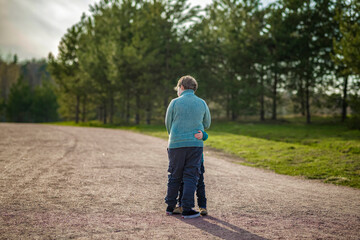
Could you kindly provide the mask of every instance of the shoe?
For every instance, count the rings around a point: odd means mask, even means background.
[[[174,208],[169,206],[168,206],[166,210],[166,215],[172,215],[173,214]]]
[[[187,211],[183,211],[182,214],[182,218],[186,219],[195,218],[200,216],[200,213],[191,209],[192,210]]]
[[[207,215],[208,213],[206,208],[199,208],[200,214],[203,216]]]
[[[175,207],[174,211],[173,209],[173,214],[181,214],[183,211],[182,207]]]

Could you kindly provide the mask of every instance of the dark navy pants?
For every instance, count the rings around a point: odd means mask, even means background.
[[[205,170],[204,166],[203,161],[202,161],[200,169],[200,173],[196,191],[198,206],[201,208],[207,208],[207,202],[205,190],[204,177]],[[182,206],[181,197],[182,199],[183,191],[183,184],[182,182],[179,190],[179,194],[178,201],[179,206]]]
[[[182,206],[184,211],[191,210],[194,206],[194,196],[199,178],[203,149],[202,147],[184,147],[182,148],[178,148],[168,149],[169,166],[168,171],[168,184],[167,195],[164,201],[171,207],[175,207],[177,202],[177,198],[181,182],[183,182],[183,187]]]

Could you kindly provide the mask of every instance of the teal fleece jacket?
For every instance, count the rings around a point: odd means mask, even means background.
[[[193,90],[185,90],[179,97],[172,100],[169,105],[166,113],[165,122],[166,127],[169,135],[168,148],[195,147],[203,147],[203,140],[196,139],[194,135],[200,130],[202,131],[210,127],[211,121],[211,117],[209,109],[205,101],[195,95]]]

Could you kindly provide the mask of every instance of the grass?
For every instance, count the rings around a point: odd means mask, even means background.
[[[303,176],[310,179],[318,179],[330,183],[358,188],[360,188],[360,131],[356,130],[350,130],[343,125],[338,123],[334,123],[328,119],[318,119],[316,123],[309,125],[304,124],[296,118],[285,122],[253,123],[217,122],[213,123],[210,130],[208,130],[209,138],[205,143],[206,145],[235,155],[245,160],[238,163],[240,164],[272,170],[277,173],[295,176]],[[91,122],[77,125],[72,122],[64,122],[55,124],[65,125],[97,127],[104,127],[130,130],[162,138],[167,140],[167,133],[163,125],[149,125],[127,126],[103,125],[98,122]]]

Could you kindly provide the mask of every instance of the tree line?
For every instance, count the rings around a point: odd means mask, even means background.
[[[3,59],[0,55],[0,121],[23,122],[44,122],[57,121],[59,118],[57,111],[58,108],[55,84],[50,74],[47,70],[47,64],[46,60],[34,60],[19,62],[16,54]]]
[[[359,1],[327,0],[313,1],[279,0],[263,8],[260,0],[215,0],[204,9],[193,7],[185,0],[136,0],[102,0],[90,7],[90,15],[83,15],[80,21],[68,29],[60,42],[58,55],[48,54],[48,68],[56,83],[59,112],[63,119],[72,119],[77,122],[95,119],[108,123],[150,122],[163,118],[170,99],[175,97],[174,87],[179,77],[188,74],[193,75],[199,83],[198,95],[207,100],[214,116],[235,120],[242,116],[257,115],[260,120],[278,118],[279,108],[290,105],[293,113],[305,116],[307,123],[311,123],[311,118],[315,109],[328,109],[332,113],[339,112],[345,121],[351,108],[351,115],[360,114],[359,104],[360,74],[359,70],[360,50],[360,5]]]

